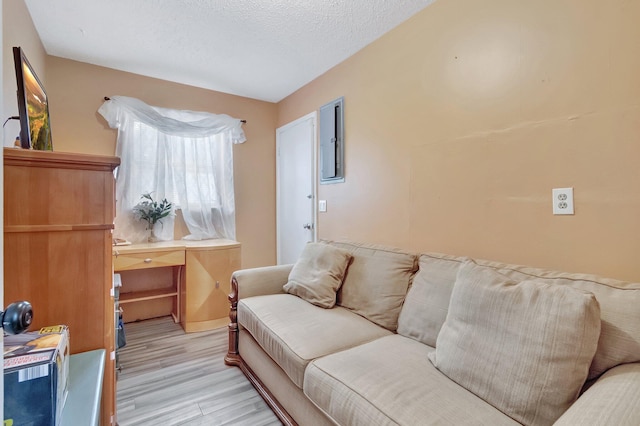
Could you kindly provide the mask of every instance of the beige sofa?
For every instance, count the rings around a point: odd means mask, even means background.
[[[396,249],[345,242],[310,243],[296,265],[263,267],[233,273],[227,364],[238,365],[285,424],[315,425],[421,425],[436,424],[465,425],[636,425],[640,424],[640,284],[431,253],[415,254]]]

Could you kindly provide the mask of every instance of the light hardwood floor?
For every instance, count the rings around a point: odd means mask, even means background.
[[[237,367],[226,366],[223,359],[227,349],[228,340],[226,327],[212,331],[187,334],[169,317],[125,324],[127,346],[119,351],[119,363],[122,367],[117,383],[117,402],[119,426],[159,426],[182,425],[186,426],[235,425],[260,426],[282,425]]]

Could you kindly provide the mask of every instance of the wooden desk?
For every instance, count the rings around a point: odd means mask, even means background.
[[[229,240],[214,240],[192,241],[181,240],[175,241],[136,244],[127,246],[117,246],[113,247],[114,261],[114,271],[121,274],[122,286],[119,294],[125,322],[129,322],[171,314],[176,322],[180,322],[185,331],[192,332],[213,329],[227,324],[229,306],[227,297],[230,291],[230,279],[232,272],[240,268],[240,243]]]

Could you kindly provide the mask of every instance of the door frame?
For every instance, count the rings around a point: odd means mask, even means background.
[[[317,219],[318,214],[317,207],[317,116],[317,112],[314,111],[276,129],[276,242],[277,264],[281,265],[281,253],[280,228],[281,217],[279,209],[280,193],[281,193],[280,182],[280,169],[279,156],[281,140],[281,133],[292,127],[310,119],[312,124],[312,163],[311,167],[312,173],[312,199],[313,241],[317,241],[318,230]]]

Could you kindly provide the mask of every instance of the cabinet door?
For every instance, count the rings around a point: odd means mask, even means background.
[[[230,291],[230,282],[231,274],[240,267],[240,247],[206,250],[186,250],[186,279],[184,319],[183,326],[187,332],[194,331],[199,331],[212,328],[226,322],[229,312],[228,295]]]

